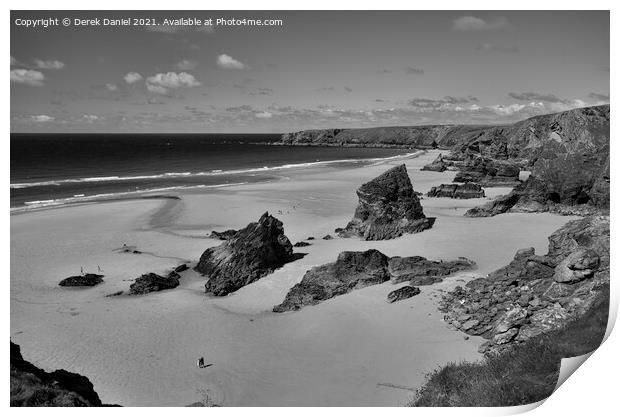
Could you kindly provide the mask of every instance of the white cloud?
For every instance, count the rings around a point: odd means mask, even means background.
[[[188,73],[184,72],[177,73],[173,72],[169,72],[167,73],[159,73],[146,79],[146,86],[149,91],[161,94],[167,94],[172,89],[177,89],[183,87],[192,87],[201,86],[200,82],[196,80],[194,76]]]
[[[100,119],[99,118],[97,115],[88,114],[85,114],[81,117],[87,121],[89,122],[93,122]]]
[[[194,61],[184,59],[176,64],[176,68],[180,70],[185,71],[192,70],[198,67],[198,63]]]
[[[125,82],[128,84],[132,84],[137,82],[143,79],[142,75],[136,72],[128,72],[124,77]]]
[[[148,84],[147,82],[146,86],[147,90],[151,92],[160,94],[164,95],[168,93],[168,91],[166,88],[156,85]]]
[[[260,112],[255,114],[255,116],[256,118],[267,119],[271,118],[273,115],[272,113],[265,111],[264,112]]]
[[[217,59],[217,65],[222,68],[229,69],[246,69],[248,66],[230,56],[225,54],[220,54]]]
[[[55,120],[53,119],[55,118],[47,115],[34,115],[30,117],[31,120],[38,123],[43,123],[47,122]]]
[[[40,71],[24,69],[15,69],[10,71],[10,78],[11,82],[29,85],[30,86],[43,86],[43,82],[45,79],[45,77]]]
[[[473,16],[461,16],[453,21],[453,25],[452,29],[456,31],[474,31],[495,30],[506,29],[510,27],[510,22],[504,17],[496,17],[489,20],[485,20],[481,18]]]
[[[106,83],[105,86],[106,89],[110,91],[117,91],[118,88],[116,84],[110,83]]]
[[[65,67],[64,63],[57,60],[45,60],[35,59],[34,62],[37,68],[47,70],[57,70],[61,69]]]

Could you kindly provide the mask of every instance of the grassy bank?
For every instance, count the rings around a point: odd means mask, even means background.
[[[607,286],[600,294],[590,310],[582,317],[567,324],[564,328],[535,337],[509,351],[488,357],[484,361],[475,363],[451,363],[429,374],[426,381],[409,405],[418,407],[473,406],[511,406],[528,404],[542,400],[551,395],[557,382],[562,358],[578,356],[595,350],[601,343],[605,333],[609,309],[609,290]]]

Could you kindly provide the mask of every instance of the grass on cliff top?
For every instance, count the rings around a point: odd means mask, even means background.
[[[551,395],[557,382],[562,358],[578,356],[595,350],[602,342],[606,328],[609,310],[609,287],[607,286],[599,295],[592,307],[584,316],[567,324],[564,328],[535,337],[509,351],[488,357],[480,362],[451,363],[429,374],[425,383],[408,406],[431,407],[515,406],[527,404],[543,400]]]

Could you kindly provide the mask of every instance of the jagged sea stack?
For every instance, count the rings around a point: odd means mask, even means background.
[[[205,285],[205,292],[220,296],[226,295],[261,278],[294,259],[293,248],[289,240],[284,234],[282,222],[265,212],[258,221],[238,231],[221,245],[206,250],[202,255],[195,269],[209,279]]]
[[[387,171],[369,182],[362,185],[357,191],[359,202],[354,217],[339,235],[344,237],[359,236],[366,240],[384,240],[396,238],[406,233],[416,233],[431,228],[436,218],[427,218],[424,214],[418,197],[414,191],[405,166],[402,164]]]

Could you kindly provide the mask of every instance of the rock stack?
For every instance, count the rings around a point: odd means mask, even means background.
[[[418,197],[413,188],[404,164],[392,168],[369,182],[362,185],[357,191],[359,202],[353,220],[338,234],[343,237],[359,236],[366,240],[383,240],[396,238],[406,233],[416,233],[431,228],[436,218],[427,218],[424,213]]]
[[[289,240],[284,234],[282,222],[265,212],[256,223],[251,223],[245,228],[240,230],[219,246],[207,249],[202,255],[195,269],[208,278],[205,288],[205,292],[220,296],[227,295],[253,282],[294,260],[293,248]]]
[[[426,165],[421,168],[422,171],[429,171],[442,172],[446,170],[448,165],[444,162],[442,154],[439,154],[437,158],[431,163]]]

